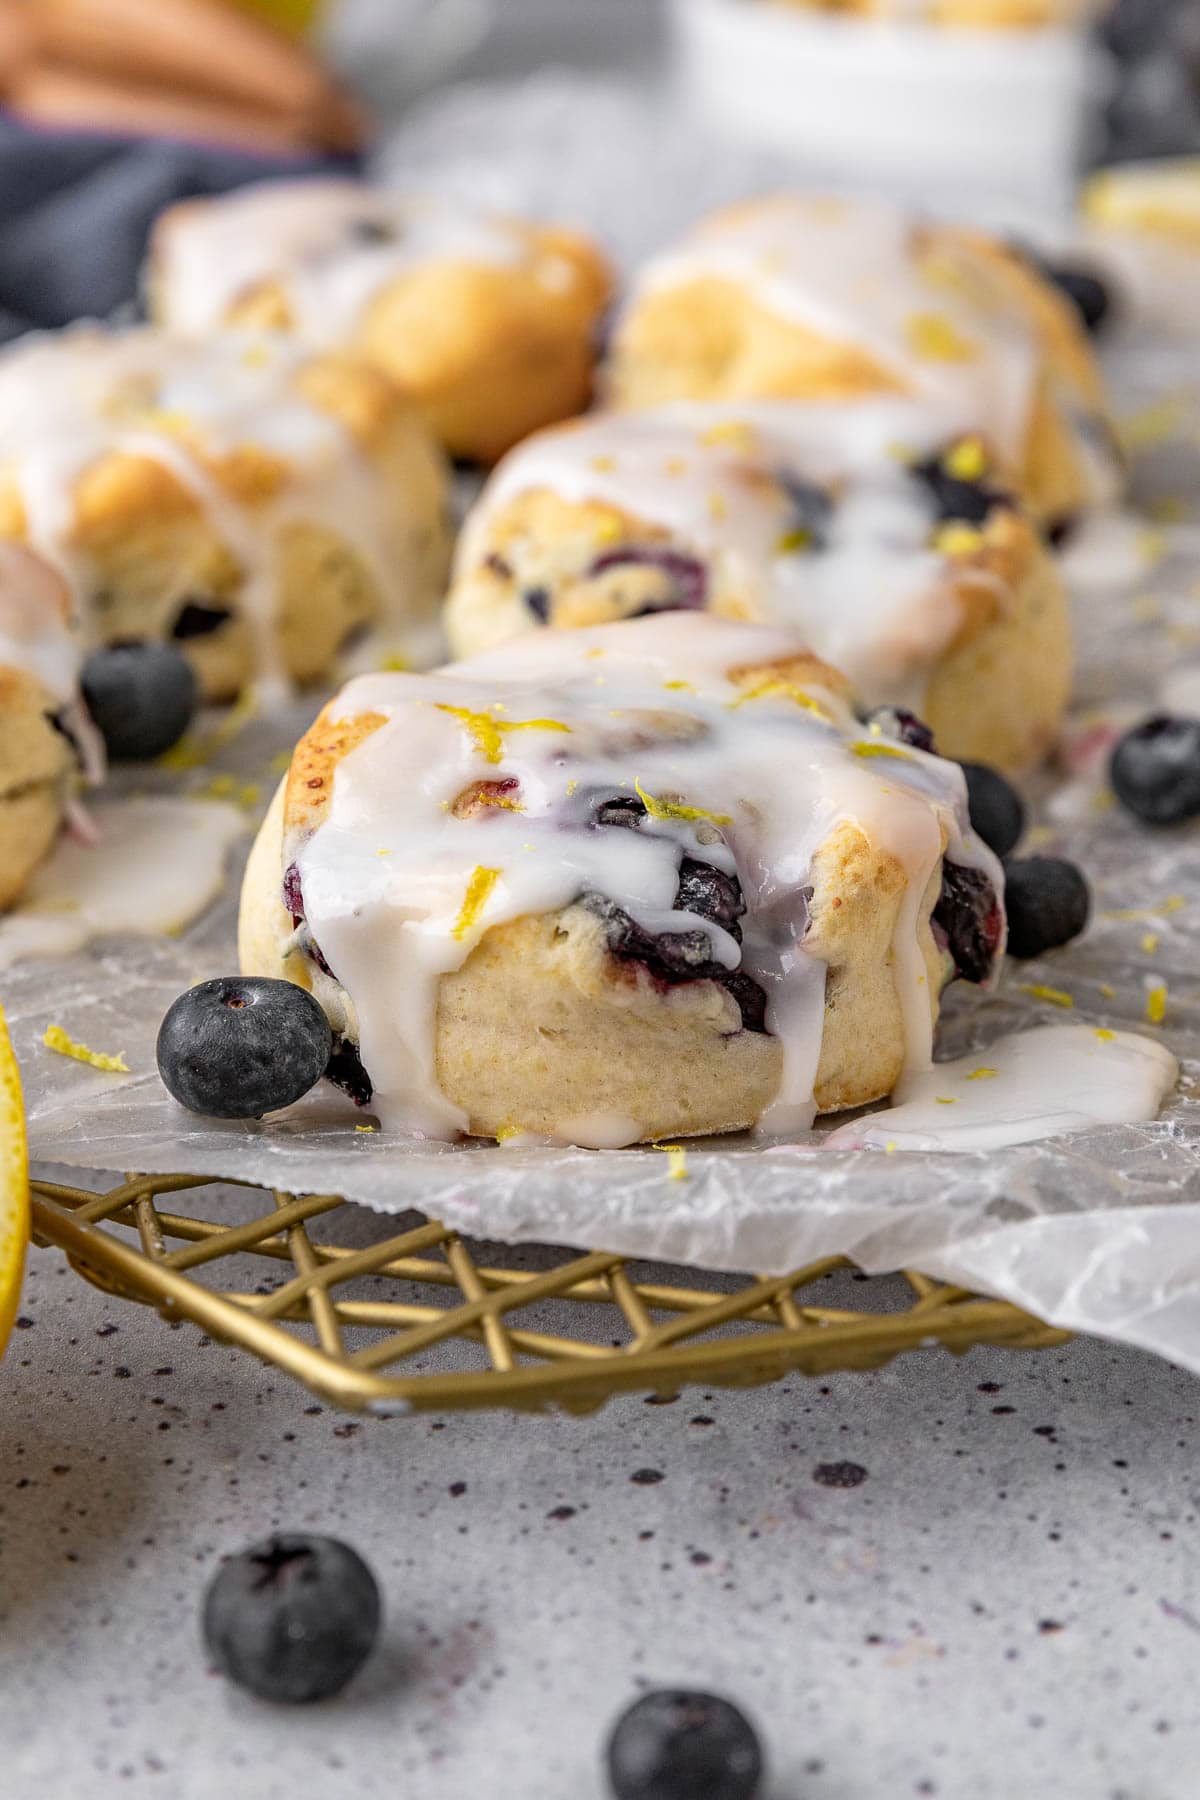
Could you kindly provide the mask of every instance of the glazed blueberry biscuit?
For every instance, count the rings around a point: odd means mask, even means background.
[[[13,905],[75,807],[75,796],[83,779],[98,780],[103,768],[103,752],[79,695],[79,656],[70,618],[68,592],[54,570],[30,552],[16,545],[0,543],[0,909]]]
[[[1112,166],[1097,173],[1085,184],[1081,197],[1083,232],[1077,248],[1112,285],[1119,313],[1152,332],[1195,341],[1200,313],[1200,156]]]
[[[28,544],[59,569],[67,582],[86,646],[150,638],[176,641],[192,661],[207,698],[229,698],[251,678],[307,682],[333,671],[340,651],[374,626],[391,638],[429,627],[448,558],[447,481],[440,453],[392,387],[373,369],[346,359],[311,356],[285,344],[230,340],[203,345],[180,342],[148,328],[122,333],[86,327],[25,340],[0,357],[0,538]]]
[[[1071,634],[1063,584],[1035,529],[997,477],[992,449],[978,434],[943,443],[922,440],[919,411],[886,400],[852,414],[830,405],[678,406],[644,414],[601,415],[541,434],[514,450],[493,476],[460,539],[446,622],[454,653],[469,656],[539,624],[564,629],[674,609],[792,626],[817,655],[843,670],[866,705],[903,707],[927,720],[943,754],[1013,770],[1039,761],[1054,743],[1072,679]]]
[[[814,1115],[886,1096],[906,1069],[928,1067],[941,986],[955,977],[987,982],[1003,948],[1002,871],[989,850],[969,833],[962,771],[926,752],[915,720],[893,734],[858,721],[843,677],[809,653],[796,632],[675,613],[574,632],[540,633],[432,674],[363,676],[332,701],[300,744],[249,863],[240,910],[243,973],[285,977],[314,992],[337,1034],[330,1074],[391,1129],[440,1138],[534,1133],[597,1147],[760,1126],[783,1134],[806,1128]]]
[[[770,4],[787,6],[800,10],[856,16],[899,23],[927,23],[942,26],[975,29],[1026,30],[1076,24],[1090,16],[1090,0],[767,0]]]
[[[415,404],[452,455],[490,463],[528,432],[582,410],[590,394],[595,326],[608,298],[611,277],[597,249],[575,233],[506,219],[448,199],[375,191],[348,180],[257,185],[217,199],[192,200],[167,211],[155,229],[146,286],[153,316],[169,327],[200,336],[228,324],[291,333],[312,348],[354,350],[388,375]]]
[[[1074,307],[1022,254],[981,233],[919,221],[882,203],[787,195],[748,203],[716,215],[644,270],[617,322],[605,384],[610,401],[622,408],[644,408],[680,400],[805,399],[846,404],[889,394],[918,400],[943,438],[986,428],[1024,498],[1041,521],[1056,526],[1116,497],[1121,481],[1100,375]]]

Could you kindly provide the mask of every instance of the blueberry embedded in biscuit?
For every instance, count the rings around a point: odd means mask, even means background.
[[[635,618],[662,611],[703,610],[708,590],[708,573],[704,564],[697,558],[677,550],[652,546],[626,546],[603,553],[594,560],[587,572],[588,578],[606,575],[613,571],[628,569],[650,571],[661,576],[661,594],[647,593],[628,608],[621,608],[621,617]],[[613,590],[619,602],[620,588]]]
[[[1004,934],[1005,915],[998,892],[984,871],[949,862],[944,863],[940,896],[933,913],[933,925],[941,931],[957,977],[975,984],[985,983],[994,970]]]
[[[940,453],[911,465],[912,474],[928,491],[934,502],[938,523],[985,524],[995,509],[1015,505],[1011,493],[994,480],[990,454],[980,437],[970,436],[956,441]]]

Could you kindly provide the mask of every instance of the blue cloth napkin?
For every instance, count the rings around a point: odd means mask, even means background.
[[[181,199],[219,193],[256,180],[353,170],[351,159],[279,159],[221,146],[181,141],[35,129],[0,113],[0,342],[29,329],[60,326],[82,316],[103,317],[137,300],[139,275],[152,222],[166,206]]]

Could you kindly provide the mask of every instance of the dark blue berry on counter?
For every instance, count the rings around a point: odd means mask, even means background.
[[[376,1643],[381,1621],[381,1601],[375,1578],[361,1557],[349,1546],[328,1536],[276,1535],[232,1557],[221,1566],[208,1587],[202,1612],[205,1649],[220,1672],[263,1700],[288,1703],[312,1702],[337,1695],[362,1665]]]
[[[867,725],[876,727],[885,735],[919,750],[930,753],[937,753],[933,732],[920,718],[906,709],[886,706],[877,708],[867,714],[864,721]]]
[[[994,966],[1003,930],[1003,913],[994,887],[983,872],[947,861],[943,866],[942,888],[933,916],[934,926],[942,933],[958,977],[973,983],[985,982]]]
[[[1175,825],[1200,816],[1200,719],[1155,714],[1131,730],[1115,745],[1109,771],[1112,788],[1122,805],[1140,819],[1152,825]]]
[[[288,1106],[308,1092],[325,1072],[333,1046],[331,1029],[321,1007],[309,993],[294,984],[269,978],[228,976],[202,982],[182,994],[168,1009],[159,1031],[156,1050],[159,1073],[167,1089],[179,1103],[195,1113],[217,1118],[252,1118]]]
[[[1069,299],[1076,309],[1086,331],[1091,335],[1097,334],[1108,318],[1111,308],[1111,295],[1105,282],[1091,270],[1078,266],[1042,261],[1039,265],[1045,277]]]
[[[983,764],[965,762],[961,764],[967,785],[970,821],[975,832],[1001,860],[1009,855],[1019,840],[1025,827],[1026,811],[1022,798],[1008,781],[996,770]]]
[[[1089,885],[1079,868],[1069,861],[1046,857],[1031,857],[1006,863],[1006,902],[1009,955],[1025,961],[1068,943],[1082,932],[1088,921],[1091,904]]]
[[[80,682],[87,707],[114,761],[149,760],[165,752],[176,743],[190,724],[199,702],[197,677],[182,652],[170,644],[148,641],[116,643],[94,651],[84,663]]]
[[[762,1752],[754,1729],[741,1711],[728,1700],[708,1694],[674,1690],[649,1693],[632,1705],[619,1720],[608,1743],[607,1760],[611,1789],[617,1800],[752,1800],[760,1793],[764,1767]]]

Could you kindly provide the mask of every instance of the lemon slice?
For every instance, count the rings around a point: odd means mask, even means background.
[[[29,1196],[26,1128],[20,1076],[2,1012],[0,1007],[0,1353],[6,1343],[16,1313],[29,1234]]]

